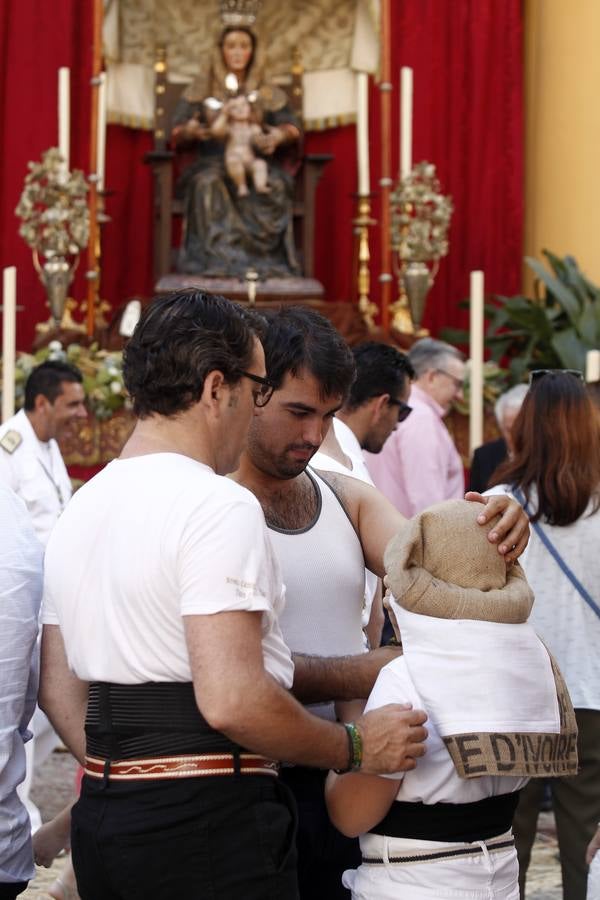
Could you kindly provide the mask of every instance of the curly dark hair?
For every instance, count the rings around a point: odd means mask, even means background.
[[[320,384],[323,397],[340,394],[345,398],[355,377],[355,365],[352,353],[346,342],[330,321],[315,311],[304,307],[285,307],[265,314],[268,326],[262,341],[265,351],[266,367],[269,378],[276,389],[280,388],[287,371],[296,376],[303,368],[311,373]]]
[[[157,296],[144,310],[124,353],[123,373],[125,384],[132,398],[134,411],[142,419],[153,414],[172,416],[191,407],[201,395],[205,378],[211,371],[220,370],[228,383],[235,384],[241,379],[241,371],[251,366],[255,339],[261,326],[239,306],[223,297],[192,290]]]

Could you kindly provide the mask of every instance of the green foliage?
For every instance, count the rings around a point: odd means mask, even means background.
[[[122,374],[122,353],[118,351],[110,352],[98,349],[97,343],[87,347],[72,343],[65,349],[59,341],[52,341],[49,345],[39,350],[35,354],[18,353],[16,358],[15,375],[15,405],[17,409],[23,405],[26,380],[33,368],[48,359],[67,361],[78,367],[82,373],[85,392],[89,409],[96,418],[103,420],[107,419],[124,407],[128,407],[129,401]]]
[[[495,296],[486,307],[487,329],[485,342],[491,353],[492,360],[507,366],[510,385],[524,381],[530,370],[540,368],[570,368],[585,371],[586,351],[600,347],[600,289],[587,279],[571,255],[562,259],[549,251],[543,250],[550,269],[537,260],[527,257],[526,262],[536,275],[538,285],[543,289],[539,297],[531,298],[519,295],[511,297]],[[468,331],[446,328],[440,336],[454,344],[468,345]],[[460,306],[468,306],[468,301],[464,301]]]

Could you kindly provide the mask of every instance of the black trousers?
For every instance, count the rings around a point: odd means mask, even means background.
[[[237,896],[246,900],[298,900],[295,841],[296,835],[296,811],[293,797],[279,779],[268,775],[238,775],[141,782],[104,782],[85,776],[80,797],[72,810],[72,855],[80,900],[172,900],[176,896],[191,900],[231,900]]]
[[[29,882],[20,882],[16,883],[0,883],[0,900],[13,900],[27,888]]]
[[[334,828],[329,819],[324,798],[324,785],[327,772],[300,767],[286,767],[281,770],[281,776],[294,795],[298,809],[298,879],[301,900],[349,900],[351,894],[342,884],[341,878],[345,869],[357,868],[362,862],[358,839],[347,838]]]

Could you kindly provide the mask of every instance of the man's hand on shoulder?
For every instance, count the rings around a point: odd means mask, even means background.
[[[528,544],[530,532],[529,525],[529,518],[519,503],[507,495],[491,495],[483,496],[476,492],[466,492],[465,500],[483,503],[485,507],[477,518],[480,525],[485,525],[500,514],[500,520],[493,528],[488,535],[490,542],[498,544],[498,552],[504,556],[507,564],[512,564],[523,552]]]
[[[390,774],[412,770],[417,766],[416,760],[426,753],[425,743],[428,733],[424,725],[427,719],[426,713],[421,710],[414,710],[407,704],[389,704],[369,712],[359,718],[355,723],[361,735],[363,748],[361,771],[365,774]]]

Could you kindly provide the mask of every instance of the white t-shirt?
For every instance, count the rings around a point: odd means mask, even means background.
[[[600,710],[600,618],[587,604],[554,559],[532,527],[530,541],[520,560],[535,596],[535,600],[529,621],[555,658],[566,682],[574,708]],[[540,520],[540,526],[558,552],[598,606],[600,606],[600,511],[590,515],[591,506],[578,520],[567,526],[552,526]],[[491,488],[486,494],[511,494],[509,486],[504,485]],[[535,509],[535,497],[530,506]]]
[[[453,764],[449,753],[433,722],[428,719],[426,726],[428,733],[425,756],[419,759],[415,769],[403,774],[399,773],[389,777],[401,779],[396,800],[408,802],[422,802],[426,804],[443,803],[468,803],[518,790],[528,782],[528,778],[488,776],[466,779],[460,778]],[[409,674],[405,658],[401,656],[384,667],[380,672],[365,708],[365,712],[392,703],[411,703],[415,709],[423,709],[423,704]]]
[[[264,667],[285,689],[291,686],[294,671],[290,653],[282,637],[277,620],[285,599],[279,566],[271,546],[261,508],[252,493],[188,457],[174,453],[161,453],[114,461],[78,491],[53,530],[46,552],[43,623],[60,625],[70,668],[83,680],[129,684],[153,681],[187,682],[192,680],[182,616],[207,615],[228,611],[261,611]]]

